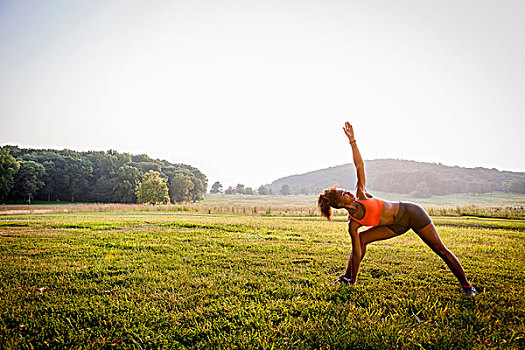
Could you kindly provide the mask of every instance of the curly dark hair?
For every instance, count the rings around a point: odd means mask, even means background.
[[[337,193],[337,185],[334,185],[324,191],[323,193],[319,194],[317,204],[320,211],[322,215],[329,221],[331,221],[332,213],[332,208],[341,208],[339,201],[340,197]]]

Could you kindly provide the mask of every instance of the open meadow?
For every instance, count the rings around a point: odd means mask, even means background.
[[[380,349],[385,348],[430,349],[525,348],[525,222],[522,209],[502,210],[473,208],[487,214],[480,217],[462,215],[457,207],[433,217],[443,241],[462,263],[472,283],[479,292],[475,298],[463,295],[455,278],[442,261],[411,231],[399,237],[370,245],[361,266],[358,284],[353,286],[331,284],[343,272],[351,247],[343,215],[330,223],[318,216],[310,198],[286,206],[277,201],[266,206],[260,200],[249,204],[250,196],[234,198],[228,204],[219,196],[185,206],[87,205],[2,207],[0,221],[0,348],[11,349],[52,348],[119,349],[185,348]]]

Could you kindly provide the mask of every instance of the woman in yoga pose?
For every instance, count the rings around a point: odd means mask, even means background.
[[[323,216],[331,220],[331,208],[345,208],[349,214],[349,230],[352,240],[352,249],[345,272],[335,283],[348,283],[355,284],[360,263],[366,252],[367,245],[376,241],[388,239],[402,234],[411,229],[418,234],[421,238],[436,254],[442,258],[460,283],[465,294],[474,296],[476,292],[475,288],[471,286],[459,261],[443,244],[435,227],[425,210],[416,204],[408,202],[390,202],[373,196],[367,192],[364,164],[355,139],[352,125],[346,121],[344,131],[350,143],[352,149],[353,159],[357,174],[357,181],[355,197],[351,192],[333,187],[329,188],[319,195],[318,206]],[[362,226],[370,226],[361,232],[357,230]]]

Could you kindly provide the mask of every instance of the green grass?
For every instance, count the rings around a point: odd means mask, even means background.
[[[356,287],[331,284],[343,270],[350,250],[350,241],[344,221],[327,222],[319,218],[270,217],[251,215],[179,215],[169,211],[80,211],[0,217],[0,348],[15,349],[48,348],[138,348],[284,348],[350,348],[354,349],[407,348],[420,349],[525,348],[525,306],[523,293],[525,264],[524,221],[457,217],[435,217],[442,240],[458,256],[478,294],[474,299],[461,294],[456,280],[440,259],[412,232],[390,240],[375,243],[368,248]]]

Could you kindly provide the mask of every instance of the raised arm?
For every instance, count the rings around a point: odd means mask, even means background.
[[[344,127],[344,131],[350,143],[352,149],[353,161],[356,168],[357,177],[356,192],[356,197],[360,199],[366,199],[366,179],[364,167],[364,163],[357,145],[352,125],[348,122],[346,122]]]

